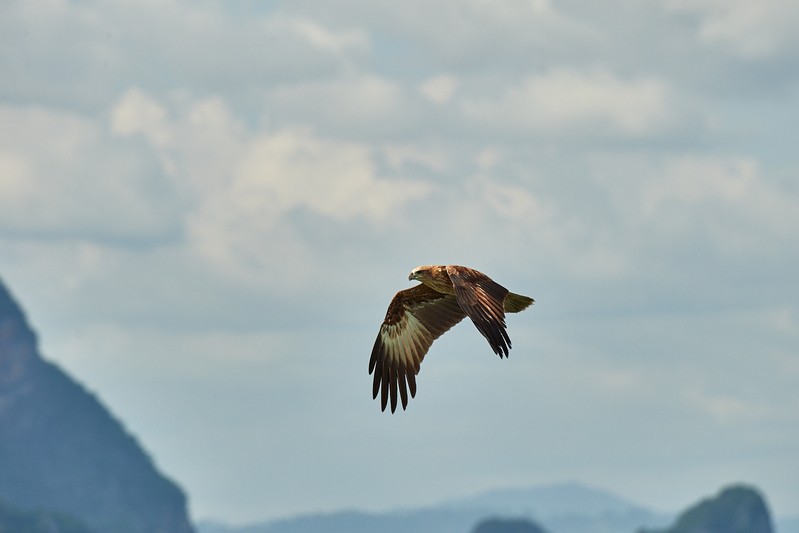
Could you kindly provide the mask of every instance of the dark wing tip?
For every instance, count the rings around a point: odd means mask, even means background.
[[[405,411],[410,397],[415,398],[417,387],[415,376],[419,371],[422,360],[435,339],[457,323],[466,315],[454,296],[440,293],[422,284],[398,292],[390,304],[385,318],[374,344],[369,363],[369,372],[374,373],[372,394],[374,400],[380,395],[381,408],[384,412],[389,405],[393,414],[400,404]]]
[[[501,357],[507,357],[511,344],[506,328],[504,303],[509,293],[507,289],[484,274],[468,267],[450,266],[447,271],[453,284],[455,295],[459,304],[472,321],[475,326],[488,342],[493,352]]]

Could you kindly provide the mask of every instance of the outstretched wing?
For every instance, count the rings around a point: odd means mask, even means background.
[[[392,413],[396,409],[398,391],[403,409],[407,406],[409,388],[411,397],[415,397],[416,389],[415,376],[425,355],[434,341],[466,316],[454,296],[440,293],[423,284],[398,292],[391,301],[385,318],[375,342],[369,364],[369,374],[374,372],[373,391],[373,399],[381,391],[381,409],[385,410],[390,395]]]
[[[453,265],[448,265],[447,271],[454,288],[455,296],[460,307],[472,321],[478,330],[487,340],[494,352],[501,357],[508,355],[511,344],[506,328],[504,309],[504,300],[509,291],[481,272],[465,267]]]

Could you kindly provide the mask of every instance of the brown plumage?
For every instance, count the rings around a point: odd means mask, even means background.
[[[422,284],[398,292],[392,299],[372,351],[369,366],[369,374],[374,373],[373,399],[381,392],[381,407],[384,411],[390,399],[392,413],[396,410],[398,395],[404,410],[407,406],[409,390],[412,398],[416,392],[416,376],[425,355],[434,341],[466,316],[470,318],[478,330],[487,340],[493,351],[501,357],[508,356],[511,342],[506,330],[505,312],[520,312],[535,302],[532,298],[512,293],[477,270],[457,265],[418,266],[409,274],[409,280],[418,280]]]

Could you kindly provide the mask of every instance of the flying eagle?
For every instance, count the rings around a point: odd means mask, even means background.
[[[425,355],[434,341],[466,316],[470,318],[478,330],[487,340],[493,351],[502,358],[509,355],[511,341],[506,331],[505,312],[519,313],[535,302],[532,298],[512,293],[477,270],[457,265],[427,265],[414,268],[409,275],[409,280],[418,280],[421,284],[398,292],[391,301],[372,350],[368,373],[374,373],[373,399],[381,392],[381,409],[385,410],[390,396],[392,414],[396,410],[398,392],[404,410],[407,406],[409,389],[411,398],[416,396],[416,376]]]

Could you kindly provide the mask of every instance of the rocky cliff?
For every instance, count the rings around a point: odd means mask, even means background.
[[[185,497],[180,488],[157,471],[150,459],[134,439],[97,399],[55,365],[42,359],[38,352],[36,336],[28,325],[22,311],[0,281],[0,500],[23,510],[44,509],[76,517],[95,532],[142,533],[189,533],[193,530],[188,518]]]

